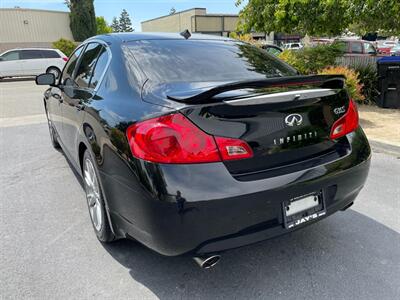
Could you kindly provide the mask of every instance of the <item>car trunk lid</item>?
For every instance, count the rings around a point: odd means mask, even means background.
[[[250,174],[293,165],[323,156],[332,154],[341,155],[340,151],[348,146],[344,140],[330,140],[331,127],[335,121],[346,113],[349,102],[349,98],[343,86],[343,77],[337,76],[298,76],[291,78],[234,83],[226,83],[216,86],[196,83],[196,88],[188,89],[161,89],[168,94],[160,98],[177,103],[180,111],[196,125],[204,131],[212,135],[240,139],[248,143],[253,151],[253,157],[246,159],[224,162],[228,169],[234,175]]]

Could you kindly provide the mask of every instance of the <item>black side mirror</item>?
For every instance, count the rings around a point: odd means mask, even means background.
[[[56,79],[54,75],[55,74],[49,73],[45,73],[37,76],[36,77],[35,81],[37,85],[46,85],[55,86],[55,83]]]

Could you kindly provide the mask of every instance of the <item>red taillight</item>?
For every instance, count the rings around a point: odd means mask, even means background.
[[[132,153],[136,157],[148,161],[163,163],[194,163],[217,162],[224,160],[241,159],[251,157],[252,153],[251,149],[246,142],[240,140],[220,137],[215,137],[204,132],[197,127],[185,117],[181,114],[177,113],[156,118],[137,123],[131,126],[127,130],[127,136]]]
[[[66,63],[68,61],[68,57],[64,57],[62,58]]]
[[[359,119],[358,112],[356,106],[356,104],[350,98],[349,106],[347,112],[340,118],[334,123],[331,129],[330,138],[333,139],[337,139],[357,129],[359,124]]]

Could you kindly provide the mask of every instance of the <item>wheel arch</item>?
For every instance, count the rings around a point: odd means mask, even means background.
[[[83,176],[83,157],[85,152],[88,148],[85,144],[84,142],[80,142],[79,144],[78,151],[78,156],[80,168],[82,174]]]
[[[110,228],[116,238],[120,238],[115,229],[115,226],[110,214],[108,202],[102,181],[101,176],[98,176],[100,187],[102,191],[103,199],[105,203],[106,211],[106,216],[109,223]],[[87,150],[92,158],[93,159],[94,157],[92,148],[87,146],[85,142],[81,141],[79,142],[78,151],[78,156],[79,164],[82,178],[83,180],[83,160],[85,151]],[[98,168],[96,160],[94,159],[95,168]]]

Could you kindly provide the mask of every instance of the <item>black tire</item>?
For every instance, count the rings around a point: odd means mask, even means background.
[[[60,149],[61,147],[58,141],[56,132],[53,126],[51,121],[48,118],[48,124],[50,137],[52,145],[55,149]]]
[[[54,74],[56,80],[57,79],[60,77],[61,73],[60,69],[56,67],[48,67],[46,71],[46,73],[50,73]]]
[[[106,211],[104,199],[103,194],[99,180],[98,172],[95,164],[88,150],[86,150],[83,157],[82,165],[83,180],[84,186],[88,207],[89,214],[93,228],[98,239],[100,241],[104,243],[112,242],[115,238],[110,226]],[[88,160],[93,168],[93,173],[97,182],[98,188],[98,197],[92,201],[98,203],[91,205],[90,203],[91,201],[89,195],[90,193],[94,194],[92,189],[88,183],[85,172],[89,171],[89,170],[86,164]],[[100,216],[101,222],[101,226],[94,220],[99,218],[94,215]],[[93,213],[93,210],[96,210],[99,209],[99,214]]]

